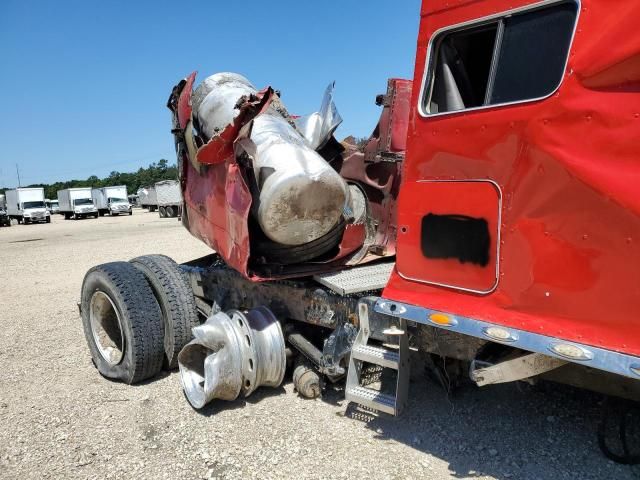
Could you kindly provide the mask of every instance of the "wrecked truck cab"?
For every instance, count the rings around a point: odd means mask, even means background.
[[[345,399],[365,408],[397,415],[407,403],[410,347],[418,349],[431,373],[448,390],[467,377],[479,386],[544,379],[636,401],[640,398],[640,352],[636,263],[640,253],[634,238],[639,236],[636,153],[637,117],[630,94],[638,91],[634,13],[639,13],[637,2],[620,2],[557,0],[533,3],[528,0],[459,2],[423,1],[415,74],[415,93],[412,81],[393,79],[375,102],[384,108],[372,137],[358,147],[352,138],[339,142],[331,135],[339,117],[328,95],[316,115],[293,119],[272,87],[257,90],[246,78],[233,74],[215,74],[194,91],[195,73],[177,84],[170,98],[184,207],[183,224],[217,253],[178,266],[167,259],[146,258],[157,267],[144,273],[149,283],[158,285],[156,302],[163,305],[165,354],[173,359],[180,348],[181,378],[191,404],[198,409],[211,399],[228,399],[250,394],[257,385],[277,386],[284,366],[294,366],[293,385],[303,395],[318,395],[321,385],[346,378]],[[92,329],[115,318],[99,297],[126,285],[111,278],[129,277],[128,290],[137,293],[122,312],[148,312],[144,278],[123,264],[109,264],[88,272],[83,289],[82,315],[89,346],[99,338]],[[131,382],[154,375],[163,348],[155,328],[144,351],[157,353],[142,372],[100,369],[107,376]],[[311,172],[316,163],[334,196],[314,195],[314,178],[301,178],[294,206],[286,203],[291,172]],[[181,338],[197,311],[207,322]],[[600,445],[609,457],[633,463],[623,438],[624,455],[611,456],[600,437]],[[164,304],[181,292],[183,314]],[[375,385],[367,381],[369,367],[385,373]],[[604,407],[602,428],[612,411]],[[272,334],[259,340],[256,331]]]
[[[190,232],[218,252],[227,264],[253,280],[286,278],[333,270],[390,256],[395,253],[395,229],[391,222],[399,183],[399,167],[403,151],[396,148],[401,142],[388,141],[398,132],[384,132],[385,142],[363,152],[351,144],[338,142],[332,135],[342,120],[333,101],[333,84],[327,88],[319,110],[306,117],[292,117],[276,92],[271,86],[259,91],[242,75],[231,73],[221,73],[210,76],[194,89],[195,72],[173,88],[168,105],[173,114],[173,124],[184,203],[183,223]],[[398,81],[390,82],[390,92],[408,103],[411,91]],[[395,116],[404,115],[405,134],[408,110],[396,110]],[[391,123],[389,118],[380,120],[382,125]],[[392,165],[382,164],[393,156]]]

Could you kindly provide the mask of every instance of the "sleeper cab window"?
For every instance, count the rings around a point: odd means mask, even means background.
[[[551,95],[559,86],[563,77],[580,6],[575,0],[557,2],[506,13],[500,16],[459,27],[453,27],[436,35],[431,42],[428,69],[422,102],[422,113],[429,115],[538,99]]]

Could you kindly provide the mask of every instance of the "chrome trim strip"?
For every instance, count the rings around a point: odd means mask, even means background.
[[[567,72],[567,68],[581,12],[581,0],[544,0],[540,2],[480,18],[440,28],[433,33],[430,38],[427,47],[427,56],[425,63],[422,82],[420,92],[418,99],[418,112],[421,117],[426,118],[432,118],[441,116],[458,114],[499,107],[509,106],[540,101],[550,97],[555,94],[562,84]],[[470,27],[480,26],[484,23],[489,23],[494,20],[511,16],[511,15],[524,12],[559,3],[563,3],[567,1],[572,1],[577,4],[577,11],[576,18],[562,75],[558,84],[549,94],[541,97],[497,104],[486,105],[459,110],[446,112],[430,113],[425,110],[425,90],[429,85],[429,98],[431,97],[433,85],[432,78],[435,72],[431,67],[433,48],[433,40],[442,33]],[[426,81],[429,75],[429,82]]]
[[[498,207],[497,228],[496,261],[495,270],[496,268],[495,282],[491,288],[487,290],[480,290],[467,288],[448,284],[435,282],[411,277],[404,275],[400,270],[396,260],[396,270],[401,277],[407,280],[425,284],[454,289],[460,291],[479,294],[486,295],[495,291],[499,283],[500,273],[500,254],[501,236],[502,214],[502,202],[503,196],[502,191],[498,183],[490,179],[467,179],[463,180],[420,180],[415,183],[451,183],[474,182],[484,182],[492,184],[496,189],[498,193]]]
[[[379,297],[373,309],[379,313],[403,318],[421,324],[453,331],[463,334],[522,349],[547,355],[581,365],[636,379],[640,377],[640,357],[630,355],[549,336],[530,332],[444,312],[386,299]],[[593,358],[573,359],[556,353],[550,348],[558,344],[565,344],[574,346],[589,354]],[[487,336],[484,330],[490,327],[498,327],[513,333],[513,339],[509,341],[500,341]],[[429,316],[433,314],[443,314],[451,317],[458,323],[444,327],[430,321]]]

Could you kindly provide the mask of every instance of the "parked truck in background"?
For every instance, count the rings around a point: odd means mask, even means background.
[[[77,188],[73,188],[57,191],[60,213],[63,214],[65,219],[76,219],[90,217],[98,218],[98,211],[93,202],[90,187],[81,187]]]
[[[91,191],[91,196],[100,216],[107,214],[111,215],[132,214],[132,207],[128,200],[128,196],[126,186],[108,186],[110,187],[94,188]]]
[[[155,186],[145,186],[138,189],[137,194],[139,198],[141,207],[143,208],[147,208],[150,212],[154,212],[158,207],[157,195],[156,191]]]
[[[25,224],[35,222],[43,222],[50,223],[50,216],[49,212],[46,208],[44,200],[44,189],[40,187],[31,187],[27,188],[18,188],[5,191],[7,210],[8,215],[10,219],[15,219],[21,224]]]
[[[136,194],[129,194],[128,196],[128,200],[132,207],[136,207],[137,208],[141,206],[139,196]]]
[[[0,194],[0,226],[11,226],[11,221],[7,213],[6,208],[5,194]]]
[[[46,207],[49,211],[51,215],[60,213],[59,212],[59,202],[56,200],[45,199],[45,205]]]
[[[180,216],[182,198],[178,181],[174,180],[166,180],[155,183],[155,188],[159,213],[160,218],[172,217],[171,218]]]

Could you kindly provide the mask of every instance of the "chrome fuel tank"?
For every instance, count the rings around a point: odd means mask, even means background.
[[[267,112],[254,119],[250,138],[255,146],[253,161],[254,170],[260,192],[258,201],[257,218],[264,233],[273,241],[287,245],[301,245],[315,240],[327,234],[338,222],[342,214],[347,198],[347,186],[342,178],[318,153],[309,147],[299,132],[277,113]]]
[[[343,213],[348,196],[346,182],[311,146],[312,141],[299,132],[281,104],[277,108],[272,104],[265,112],[256,116],[242,138],[236,140],[238,146],[248,154],[251,159],[257,183],[257,191],[254,195],[252,211],[265,235],[271,240],[284,245],[299,246],[321,238],[332,230],[338,223]],[[256,94],[256,90],[248,80],[240,75],[231,73],[220,73],[209,77],[196,89],[192,97],[193,115],[200,133],[209,139],[217,135],[230,125],[239,113],[237,106],[242,98]]]

